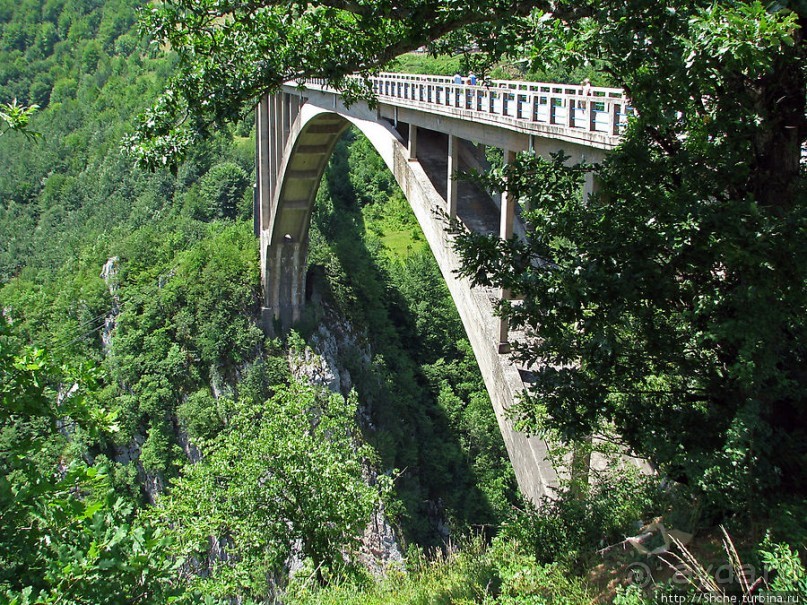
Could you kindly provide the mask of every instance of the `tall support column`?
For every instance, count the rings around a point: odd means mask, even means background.
[[[447,180],[447,189],[446,200],[450,219],[456,218],[457,214],[458,188],[458,184],[455,177],[455,173],[458,169],[458,156],[459,140],[455,135],[448,134],[448,157]]]
[[[599,181],[593,172],[587,172],[585,175],[583,189],[583,198],[584,202],[587,202],[590,195],[598,193],[600,186]]]
[[[266,239],[271,225],[274,208],[276,188],[278,187],[278,172],[280,167],[284,142],[281,101],[282,94],[266,95],[258,106],[259,127],[257,134],[258,140],[257,145],[259,153],[258,162],[258,174],[259,200],[261,219],[261,252],[263,271],[262,277],[264,294],[262,317],[264,328],[269,334],[274,333],[274,322],[280,318],[280,285],[281,265],[278,247],[269,243]]]
[[[284,139],[282,115],[283,115],[282,106],[282,94],[277,94],[272,97],[274,102],[272,126],[273,134],[273,140],[275,152],[274,158],[275,160],[273,170],[276,175],[279,170],[284,149]]]
[[[262,254],[264,297],[262,316],[264,328],[268,334],[284,333],[301,318],[305,302],[307,239],[299,241],[295,232],[284,234],[270,233],[273,224],[278,228],[273,214],[279,210],[274,207],[281,195],[279,171],[283,162],[283,156],[293,123],[299,113],[301,104],[298,97],[283,92],[265,98],[265,110],[260,115],[262,128],[258,132],[261,147],[266,147],[267,166],[264,173],[274,181],[269,189],[267,212],[262,231]]]
[[[505,240],[511,238],[513,234],[513,230],[515,211],[515,200],[509,191],[502,192],[500,227],[500,237]],[[510,164],[515,160],[516,152],[511,150],[504,150],[504,164]]]
[[[291,300],[292,304],[291,315],[291,323],[297,323],[300,319],[305,305],[306,289],[307,261],[307,242],[295,242],[292,252],[293,266],[291,293]]]
[[[413,161],[417,160],[417,145],[418,127],[410,123],[409,126],[409,130],[408,153],[407,158],[409,161]]]
[[[256,164],[258,195],[258,214],[256,218],[259,230],[268,229],[271,210],[271,199],[275,177],[271,155],[270,134],[270,113],[269,108],[271,97],[265,95],[259,103],[256,112],[257,125],[256,130]]]
[[[267,123],[266,142],[269,152],[269,169],[273,179],[275,178],[276,172],[276,157],[277,155],[275,129],[276,131],[276,124],[275,98],[273,94],[266,97],[267,107],[267,114],[268,118]],[[275,181],[273,180],[273,186]]]
[[[501,195],[500,236],[502,239],[507,240],[513,236],[513,230],[516,201],[513,196],[509,191],[503,191]],[[499,353],[508,353],[510,350],[509,335],[509,322],[504,318],[499,318],[499,338],[498,349]],[[504,163],[508,164],[514,161],[515,157],[515,151],[504,149]],[[509,300],[511,296],[509,289],[502,288],[500,291],[500,300]]]
[[[261,101],[260,98],[255,108],[255,130],[256,134],[255,141],[255,171],[256,177],[253,186],[253,230],[256,238],[260,238],[261,226],[260,189],[261,171],[260,160],[261,154],[260,143],[261,145],[260,136],[261,121],[260,119]]]
[[[274,313],[275,319],[279,321],[282,331],[287,331],[296,322],[300,319],[305,300],[306,253],[307,249],[306,243],[295,240],[287,234],[282,241],[274,245],[277,251],[275,257],[278,263],[278,273],[276,281],[277,299],[277,306]]]
[[[528,151],[533,157],[537,154],[536,150],[536,146],[535,135],[529,135],[529,142]],[[522,210],[523,213],[529,212],[531,208],[529,199],[525,199],[523,203]]]
[[[299,114],[301,103],[301,98],[297,95],[289,95],[289,106],[290,108],[289,123],[293,124]]]
[[[593,443],[593,436],[589,435],[573,443],[573,449],[571,467],[571,495],[576,499],[583,499],[587,495],[589,486]]]
[[[281,103],[281,110],[282,138],[284,146],[289,134],[291,121],[290,118],[290,95],[284,93],[280,93]]]
[[[271,333],[273,309],[271,289],[271,269],[272,265],[265,239],[265,234],[270,225],[272,206],[272,195],[277,177],[274,167],[274,151],[272,131],[272,97],[266,94],[260,100],[256,109],[256,180],[257,206],[256,225],[260,239],[262,272],[261,276],[263,295],[261,310],[262,324],[267,333]]]
[[[255,141],[255,171],[256,177],[253,186],[253,228],[255,237],[260,238],[262,220],[261,203],[261,182],[262,178],[261,153],[261,139],[260,135],[261,129],[261,108],[262,100],[259,101],[255,108],[255,130],[256,134]]]

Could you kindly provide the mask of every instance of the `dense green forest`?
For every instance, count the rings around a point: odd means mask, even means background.
[[[288,357],[302,354],[306,345],[266,340],[258,328],[259,270],[250,214],[254,140],[249,120],[199,146],[176,171],[137,171],[120,148],[137,112],[143,110],[172,70],[172,58],[160,56],[136,31],[135,7],[125,4],[34,3],[3,6],[2,98],[38,106],[30,124],[33,140],[11,130],[2,138],[2,236],[3,380],[2,585],[8,599],[24,602],[116,602],[123,594],[142,589],[142,601],[157,602],[187,590],[176,579],[193,577],[181,566],[182,556],[197,556],[208,536],[228,534],[240,565],[218,571],[193,592],[266,596],[270,585],[261,568],[276,582],[296,539],[321,573],[340,574],[341,557],[382,499],[405,544],[429,548],[474,526],[495,527],[516,500],[514,481],[481,379],[450,298],[403,197],[365,140],[344,139],[320,193],[311,263],[320,268],[322,305],[300,328],[307,338],[331,323],[355,333],[356,344],[338,360],[352,373],[356,393],[348,399],[327,395],[291,376]],[[264,502],[247,514],[240,505],[218,527],[203,507],[241,504],[267,456],[278,473],[299,473],[294,465],[306,464],[306,475],[332,477],[325,485],[314,485],[296,520]],[[290,423],[303,431],[315,406],[332,414],[334,426],[348,441],[317,440],[325,449],[316,457],[306,435],[279,434]],[[246,427],[260,427],[253,458],[235,465],[231,453],[243,447]],[[280,493],[302,498],[300,486],[278,479]],[[235,469],[226,485],[216,465]],[[257,417],[279,423],[274,428],[254,423]],[[364,268],[349,278],[343,266]],[[368,300],[359,315],[352,300]],[[367,469],[381,477],[367,484]],[[324,510],[337,491],[336,508]],[[261,498],[272,500],[268,482]]]
[[[562,485],[557,498],[536,509],[520,499],[485,387],[452,300],[404,196],[367,140],[352,130],[339,143],[317,194],[309,258],[313,302],[292,334],[271,340],[260,331],[260,263],[251,220],[255,135],[248,108],[194,140],[180,163],[144,172],[127,152],[138,119],[176,73],[183,60],[140,34],[136,2],[70,0],[1,1],[0,6],[0,102],[34,106],[26,132],[0,132],[0,603],[583,603],[595,600],[639,603],[671,589],[685,595],[700,590],[658,570],[656,584],[628,582],[631,564],[658,565],[657,560],[627,551],[596,553],[625,539],[654,517],[705,536],[697,556],[726,565],[713,522],[725,522],[744,561],[767,574],[767,588],[807,596],[807,580],[798,554],[807,539],[803,499],[781,496],[749,512],[702,496],[724,479],[694,486],[674,485],[615,466],[586,491]],[[452,73],[462,59],[417,54],[401,58],[397,69]],[[385,524],[394,538],[383,555],[366,546]],[[532,70],[532,77],[578,78],[592,66],[576,71]],[[491,74],[520,78],[525,70],[505,62]],[[314,378],[329,373],[340,376],[335,391]],[[741,595],[745,588],[735,575],[727,589]]]

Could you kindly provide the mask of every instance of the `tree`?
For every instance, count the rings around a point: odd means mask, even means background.
[[[10,131],[18,132],[22,134],[27,138],[32,140],[37,138],[40,135],[34,131],[30,130],[29,124],[31,116],[39,109],[38,105],[25,106],[20,105],[15,98],[11,103],[6,103],[1,106],[0,111],[0,137]]]
[[[157,167],[173,161],[184,153],[194,141],[209,134],[212,124],[237,121],[252,107],[258,97],[292,79],[323,78],[344,91],[348,98],[372,98],[367,84],[346,77],[355,72],[367,74],[405,52],[433,42],[456,31],[441,47],[465,46],[474,40],[495,53],[502,53],[495,39],[510,28],[528,28],[542,10],[555,9],[557,18],[576,18],[595,12],[591,7],[551,1],[504,3],[494,0],[479,0],[458,8],[442,0],[419,0],[402,5],[390,0],[357,3],[352,0],[329,0],[297,3],[267,2],[252,3],[180,0],[149,8],[142,13],[143,30],[168,46],[179,55],[178,69],[164,95],[140,117],[140,127],[126,146],[142,166]]]
[[[323,0],[298,4],[179,1],[148,10],[145,28],[180,54],[179,71],[166,94],[145,117],[139,136],[131,140],[142,163],[160,164],[216,122],[232,120],[261,94],[292,78],[321,77],[355,97],[366,93],[348,73],[368,74],[401,52],[429,43],[434,49],[479,48],[466,61],[481,72],[496,59],[528,57],[533,70],[557,64],[569,69],[592,64],[627,92],[637,112],[619,147],[600,167],[567,167],[562,160],[525,157],[487,178],[490,186],[507,189],[530,204],[531,237],[524,243],[471,236],[459,239],[468,274],[477,282],[507,287],[526,298],[524,306],[502,306],[514,326],[529,328],[541,337],[521,345],[520,355],[541,364],[534,390],[516,411],[525,429],[535,431],[550,425],[566,439],[608,428],[615,429],[629,446],[708,497],[720,510],[743,508],[781,492],[804,492],[807,451],[805,341],[807,242],[801,150],[805,140],[805,3],[800,1],[703,0],[666,2],[565,0],[506,3],[480,0],[458,6],[441,0],[387,1]],[[594,170],[601,184],[599,194],[582,201],[577,182],[583,170]]]
[[[572,63],[593,55],[629,93],[638,113],[620,147],[595,171],[602,184],[600,194],[583,201],[577,192],[584,167],[565,167],[562,156],[550,160],[528,157],[482,180],[530,201],[532,236],[527,243],[471,237],[460,238],[467,273],[478,282],[508,287],[525,298],[526,305],[502,308],[513,324],[540,336],[519,348],[523,359],[541,364],[531,395],[517,410],[527,428],[554,427],[568,440],[608,427],[615,428],[629,446],[702,495],[719,510],[755,510],[784,494],[804,494],[804,460],[807,455],[804,317],[807,305],[805,190],[799,159],[805,135],[804,14],[755,2],[726,2],[699,6],[652,6],[605,9],[601,17],[554,29],[558,37],[539,48]]]
[[[238,204],[241,200],[245,189],[248,183],[248,176],[245,171],[233,162],[225,162],[212,167],[200,181],[200,196],[208,208],[208,215],[216,218],[235,219],[238,211]]]
[[[187,469],[155,512],[177,537],[178,554],[199,562],[206,579],[196,578],[197,568],[189,576],[206,593],[229,597],[246,590],[247,597],[258,598],[269,594],[271,578],[278,578],[291,554],[309,557],[321,581],[346,569],[342,552],[348,550],[367,525],[379,492],[364,481],[362,469],[370,450],[360,443],[355,424],[356,402],[335,394],[328,395],[312,386],[294,382],[280,389],[267,403],[238,402],[221,435],[205,443],[203,460]]]
[[[176,563],[167,557],[165,536],[135,518],[133,507],[113,492],[106,469],[90,465],[70,451],[81,447],[75,440],[78,434],[92,435],[111,428],[111,416],[98,406],[93,396],[97,375],[86,367],[72,372],[54,365],[45,351],[22,347],[4,316],[0,318],[0,503],[0,602],[17,604],[40,603],[119,603],[124,594],[131,603],[163,603],[180,592],[172,586]],[[74,443],[70,444],[67,435],[73,435]]]

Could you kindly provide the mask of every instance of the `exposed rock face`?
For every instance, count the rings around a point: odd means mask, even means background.
[[[369,346],[360,344],[360,339],[350,323],[343,319],[332,318],[326,323],[322,323],[310,340],[310,346],[289,356],[291,371],[295,378],[316,385],[320,385],[347,398],[354,385],[349,371],[340,362],[347,354],[357,359],[359,364],[365,367],[373,363]],[[358,559],[373,575],[382,575],[391,569],[404,570],[405,564],[394,529],[387,519],[384,507],[382,502],[373,515],[362,535]],[[373,430],[368,410],[360,408],[356,419],[366,430]],[[376,472],[370,469],[365,478],[368,483],[375,484]],[[288,564],[291,574],[300,563],[293,558]]]
[[[144,486],[144,490],[146,493],[148,502],[152,505],[156,504],[157,496],[162,493],[165,488],[165,480],[161,474],[153,474],[144,472],[145,476]]]
[[[108,352],[111,346],[112,334],[116,324],[116,319],[120,311],[120,303],[118,295],[119,286],[118,279],[118,268],[119,258],[116,256],[108,259],[104,265],[100,274],[106,285],[112,298],[112,306],[108,315],[106,316],[101,334],[104,351]]]
[[[190,461],[190,462],[194,464],[200,461],[202,457],[201,453],[197,446],[191,442],[187,433],[182,427],[178,427],[177,432],[177,439],[179,444],[183,451]]]
[[[152,505],[156,502],[157,496],[161,493],[164,488],[164,481],[161,476],[147,473],[140,462],[140,457],[143,444],[147,438],[141,434],[136,434],[128,444],[115,446],[111,458],[116,462],[124,465],[129,464],[135,465],[143,491],[145,492],[147,501]]]
[[[215,365],[211,365],[209,369],[210,379],[210,387],[214,397],[217,400],[223,397],[234,398],[234,390],[219,370]]]
[[[305,347],[304,351],[290,350],[288,355],[292,375],[297,379],[315,385],[324,386],[333,392],[348,395],[353,384],[349,371],[341,366],[340,360],[346,351],[355,347],[356,339],[352,325],[346,320],[334,318],[331,313],[327,313],[327,318],[321,322]]]
[[[375,511],[371,520],[365,530],[361,540],[362,544],[359,554],[359,560],[374,576],[381,576],[392,570],[405,571],[405,561],[400,549],[394,528],[388,523],[383,504]]]
[[[369,347],[361,347],[358,343],[358,339],[351,325],[346,321],[333,319],[326,324],[322,323],[310,340],[310,346],[298,355],[289,357],[293,377],[311,384],[323,386],[334,392],[347,396],[353,387],[353,382],[350,372],[339,363],[347,350],[354,354],[358,351],[361,365],[369,365],[371,361]]]
[[[123,464],[127,464],[131,462],[137,462],[139,459],[142,447],[145,440],[144,436],[139,434],[134,436],[133,440],[125,446],[116,446],[114,453],[114,460],[119,463]]]
[[[319,332],[312,339],[311,345],[316,348],[306,347],[304,351],[291,354],[289,359],[291,368],[291,372],[294,378],[306,383],[327,388],[333,392],[343,394],[343,385],[342,376],[337,367],[333,349],[336,345],[332,335],[322,326]],[[315,340],[316,336],[325,333],[326,337]],[[351,380],[345,371],[347,382]]]

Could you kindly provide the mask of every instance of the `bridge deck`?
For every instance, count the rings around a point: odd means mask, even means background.
[[[477,185],[461,178],[457,183],[458,189],[458,197],[457,216],[467,228],[477,233],[494,234],[499,233],[500,209],[485,191],[480,190]],[[447,196],[448,168],[447,152],[448,144],[448,137],[444,134],[426,130],[420,130],[418,146],[418,158],[430,180],[444,200]]]

